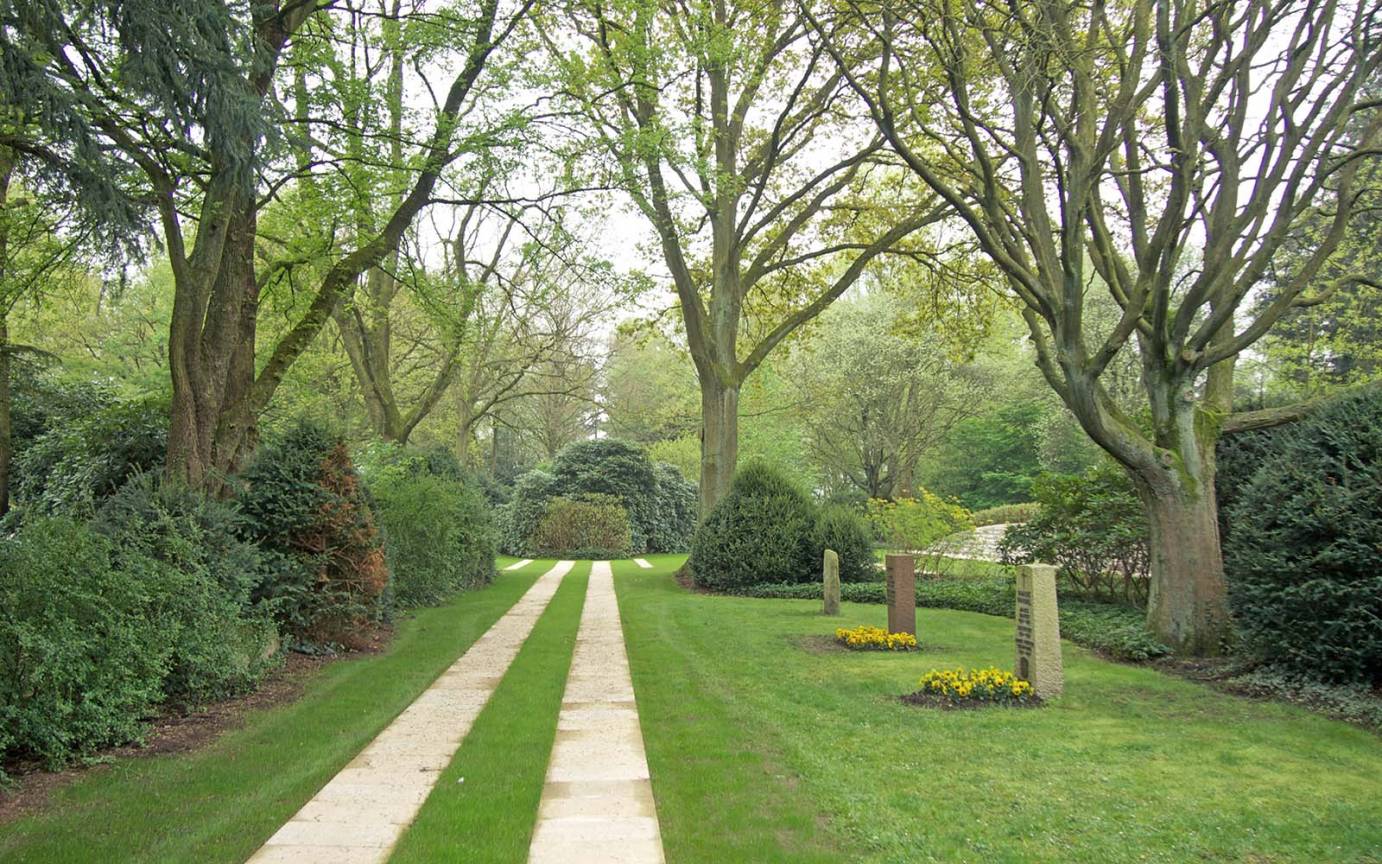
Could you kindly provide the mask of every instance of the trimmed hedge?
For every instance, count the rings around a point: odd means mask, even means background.
[[[1146,629],[1143,612],[1129,606],[1062,599],[1059,605],[1062,637],[1120,660],[1140,662],[1168,655],[1171,651]],[[1015,610],[1014,580],[1006,577],[985,577],[981,578],[919,579],[916,588],[918,607],[961,610],[1011,618]],[[813,584],[753,584],[731,593],[748,597],[784,599],[820,599],[822,588],[818,582]],[[847,602],[882,604],[886,603],[886,584],[881,581],[841,585],[841,598]]]
[[[628,557],[632,545],[630,518],[616,497],[608,495],[589,495],[579,499],[559,497],[549,500],[547,509],[532,538],[532,545],[539,557],[564,557],[602,559]]]
[[[1329,681],[1382,684],[1382,391],[1373,390],[1335,403],[1272,437],[1249,484],[1238,490],[1229,512],[1225,559],[1236,622],[1248,648],[1270,663]]]
[[[1035,502],[1001,505],[974,511],[970,514],[976,528],[993,525],[1024,523],[1033,519],[1040,513],[1041,505]]]

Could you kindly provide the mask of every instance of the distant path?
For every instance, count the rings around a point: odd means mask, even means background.
[[[379,864],[386,861],[471,727],[574,562],[562,560],[547,572],[482,636],[250,858],[248,864]]]
[[[980,527],[971,531],[961,532],[950,536],[938,542],[934,550],[948,557],[962,559],[1000,562],[999,545],[1010,526],[1008,523]]]
[[[609,561],[593,564],[542,797],[528,859],[531,864],[659,864],[665,862],[648,767]]]

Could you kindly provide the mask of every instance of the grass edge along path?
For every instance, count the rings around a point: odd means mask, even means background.
[[[389,860],[390,864],[417,862],[464,861],[468,864],[521,864],[525,862],[556,730],[557,720],[589,579],[590,562],[580,562],[566,578],[431,793],[409,830],[404,834]]]
[[[666,860],[672,864],[710,861],[809,864],[849,860],[837,838],[832,835],[819,803],[805,793],[783,763],[773,729],[748,724],[731,691],[717,678],[717,658],[684,650],[671,620],[646,606],[653,598],[643,587],[654,580],[670,582],[685,556],[647,556],[654,569],[642,569],[630,561],[616,561],[612,567]],[[725,640],[724,650],[735,651],[731,640]]]
[[[249,713],[241,725],[194,752],[122,759],[84,775],[55,792],[42,812],[0,827],[0,859],[7,864],[69,862],[154,862],[195,861],[199,864],[239,864],[249,856],[484,633],[556,562],[541,561],[501,574],[488,588],[462,593],[443,606],[415,611],[400,621],[389,648],[380,654],[332,663],[320,671],[293,702]]]

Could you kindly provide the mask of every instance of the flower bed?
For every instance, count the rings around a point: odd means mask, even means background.
[[[962,668],[950,670],[931,670],[920,679],[917,691],[902,697],[905,702],[948,708],[975,707],[994,704],[1016,706],[1036,705],[1039,701],[1030,683],[1012,673],[991,667],[984,669],[966,670]]]
[[[863,625],[855,628],[837,628],[835,632],[836,641],[853,650],[912,651],[920,647],[914,635],[907,633],[890,633],[882,627]]]

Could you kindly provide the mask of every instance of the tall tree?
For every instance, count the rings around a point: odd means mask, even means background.
[[[850,0],[840,21],[816,16],[814,27],[896,153],[945,201],[1003,273],[1022,309],[1042,373],[1092,438],[1129,471],[1148,514],[1153,557],[1148,622],[1161,638],[1186,653],[1216,653],[1228,635],[1229,621],[1214,497],[1214,443],[1221,431],[1252,420],[1231,415],[1233,363],[1293,306],[1309,302],[1357,204],[1356,171],[1379,141],[1379,111],[1357,95],[1382,58],[1382,7],[1370,2],[1143,0],[1109,2],[962,0]],[[1255,310],[1249,303],[1289,238],[1313,212],[1327,225],[1310,253],[1275,281],[1276,300]],[[1101,377],[1121,351],[1138,352],[1147,423],[1118,409]],[[1122,310],[1116,325],[1104,334],[1090,333],[1084,309],[1092,275]],[[866,69],[850,61],[861,50],[877,51],[880,60]],[[1362,134],[1345,134],[1350,120],[1362,122]]]
[[[922,455],[942,441],[956,423],[976,411],[981,379],[948,350],[947,341],[934,326],[918,330],[906,325],[903,305],[894,297],[877,289],[839,303],[822,317],[821,326],[793,353],[794,380],[799,383],[811,455],[827,474],[872,499],[913,495],[917,467]]]
[[[847,102],[844,75],[832,69],[822,47],[812,44],[798,4],[784,0],[697,0],[672,4],[651,0],[567,0],[562,18],[547,22],[548,41],[559,67],[565,93],[580,112],[611,183],[627,193],[653,228],[676,296],[700,388],[701,438],[700,488],[702,516],[717,502],[732,480],[738,453],[740,392],[745,381],[794,330],[817,316],[854,283],[873,259],[888,253],[920,254],[923,247],[914,233],[938,218],[931,195],[895,170],[878,133],[857,121]]]
[[[26,120],[2,141],[38,161],[49,181],[73,189],[86,208],[137,232],[150,210],[156,219],[176,285],[168,346],[172,389],[168,460],[170,476],[211,487],[240,464],[256,442],[258,419],[291,365],[312,342],[349,286],[393,251],[416,215],[429,203],[443,170],[468,151],[460,135],[482,89],[477,85],[495,50],[525,20],[531,0],[479,0],[428,13],[428,25],[445,35],[458,54],[447,84],[424,89],[436,95],[424,125],[408,138],[402,167],[407,179],[396,205],[367,231],[344,232],[314,282],[311,302],[263,359],[255,357],[259,291],[293,266],[294,258],[256,261],[259,212],[294,181],[304,165],[284,155],[285,135],[312,135],[313,126],[339,126],[339,113],[309,118],[287,116],[280,72],[290,46],[317,25],[328,42],[337,9],[309,0],[244,3],[209,0],[156,0],[33,3],[0,2],[0,97]],[[349,176],[350,152],[329,152],[311,161],[310,169]],[[383,21],[396,16],[398,8],[384,2],[375,14]]]

